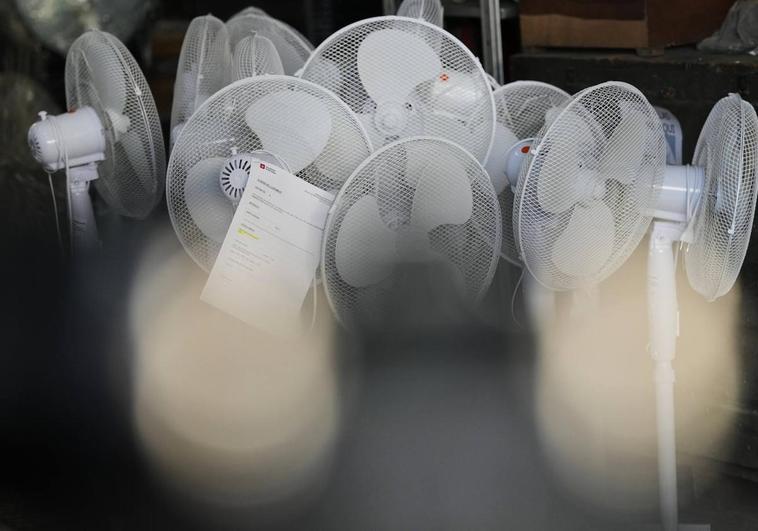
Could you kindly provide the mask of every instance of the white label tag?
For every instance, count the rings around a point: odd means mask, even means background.
[[[318,188],[278,167],[255,161],[248,182],[201,297],[203,301],[249,324],[279,335],[296,333],[299,326],[299,314],[319,263],[322,238],[328,212],[334,200],[334,195]]]

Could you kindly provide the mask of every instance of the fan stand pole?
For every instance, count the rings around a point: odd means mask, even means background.
[[[74,254],[93,250],[97,248],[99,243],[92,202],[89,192],[89,183],[98,177],[96,163],[92,163],[81,166],[69,168],[69,189],[71,236]]]

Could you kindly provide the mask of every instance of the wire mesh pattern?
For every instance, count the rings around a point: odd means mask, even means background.
[[[259,35],[255,34],[241,39],[234,50],[232,68],[232,80],[234,81],[258,75],[284,75],[285,72],[277,51],[272,42],[268,39]]]
[[[545,124],[546,113],[550,112],[556,113],[570,101],[571,97],[568,93],[550,84],[534,81],[517,81],[505,85],[495,90],[493,96],[495,100],[498,125],[504,127],[515,139],[520,140],[536,137]],[[511,187],[507,185],[498,196],[503,217],[502,248],[503,255],[511,262],[517,265],[521,265],[513,227],[512,215],[515,196]],[[511,145],[499,145],[494,143],[490,157],[503,162]],[[495,157],[498,153],[503,157]],[[503,164],[502,172],[506,171]]]
[[[733,94],[720,100],[711,111],[697,143],[693,164],[705,168],[705,181],[702,194],[693,221],[693,241],[688,246],[685,258],[686,271],[691,286],[708,300],[713,300],[726,294],[735,283],[746,254],[752,229],[758,190],[756,186],[756,158],[758,150],[758,119],[752,105],[742,100],[739,95]]]
[[[500,230],[501,224],[498,201],[490,180],[483,168],[467,151],[445,139],[419,137],[397,141],[377,151],[359,167],[342,188],[328,219],[323,243],[322,277],[330,304],[338,319],[350,329],[358,323],[381,322],[387,299],[402,276],[402,267],[414,264],[440,265],[448,274],[442,276],[424,275],[426,282],[441,281],[440,288],[456,285],[465,301],[473,303],[481,299],[491,283],[499,257]],[[351,270],[361,276],[375,277],[376,282],[359,285],[345,279],[346,270],[341,270],[338,255],[349,251]],[[465,208],[466,220],[448,214],[459,210],[470,190],[470,211]],[[350,211],[359,210],[364,202],[369,202],[371,216],[352,216]],[[381,238],[389,238],[389,245],[381,245]],[[343,231],[350,232],[351,238],[345,238]],[[340,245],[353,247],[339,249]],[[450,193],[451,189],[462,193]]]
[[[207,100],[188,121],[172,152],[167,174],[167,201],[173,227],[189,255],[207,272],[212,267],[236,207],[222,194],[220,174],[224,164],[234,153],[247,154],[268,149],[248,124],[246,116],[248,110],[259,101],[270,101],[276,107],[267,111],[277,117],[275,139],[281,151],[296,153],[306,150],[310,138],[321,133],[310,129],[312,121],[304,119],[297,109],[287,105],[289,98],[271,99],[272,95],[304,95],[325,107],[331,127],[323,151],[313,154],[313,161],[296,172],[297,176],[322,189],[336,193],[354,170],[371,152],[371,146],[364,130],[346,105],[334,95],[321,87],[298,78],[282,76],[265,76],[241,80],[226,87]],[[221,239],[203,233],[196,220],[209,217],[215,222],[222,224]],[[201,182],[188,184],[188,176],[199,168],[204,171]],[[292,167],[293,162],[281,153],[271,152]],[[189,205],[187,199],[193,193],[197,194]],[[258,119],[250,116],[252,123]]]
[[[210,15],[193,18],[187,30],[180,54],[174,90],[171,118],[171,130],[187,121],[192,114],[206,99],[229,83],[231,76],[231,56],[228,33],[224,22]]]
[[[495,109],[489,84],[480,63],[462,43],[443,29],[421,20],[398,17],[378,17],[355,23],[333,34],[316,49],[303,69],[301,77],[328,87],[347,103],[364,123],[375,149],[400,139],[416,136],[431,136],[447,139],[465,148],[481,162],[486,161],[494,135]]]
[[[576,95],[558,117],[538,135],[531,153],[522,167],[513,214],[514,228],[521,257],[531,274],[549,289],[562,290],[591,286],[605,279],[624,263],[643,237],[648,227],[665,171],[666,147],[661,124],[654,109],[637,89],[625,83],[607,82],[584,90]]]
[[[399,16],[424,20],[439,27],[443,27],[444,17],[444,10],[440,0],[404,0],[399,7],[396,14]]]
[[[118,213],[128,217],[145,218],[162,198],[165,180],[165,151],[159,118],[150,89],[138,65],[126,47],[114,36],[98,30],[91,30],[79,37],[72,45],[67,56],[65,71],[67,103],[70,110],[88,106],[95,109],[103,126],[106,140],[106,157],[98,166],[99,178],[95,180],[96,189],[107,203]]]
[[[258,7],[252,6],[248,6],[236,13],[231,17],[227,20],[230,21],[241,16],[251,15],[268,16],[266,12]]]
[[[270,40],[276,48],[283,66],[285,74],[293,75],[302,68],[313,50],[313,45],[299,32],[287,24],[266,15],[246,14],[233,17],[227,23],[231,48],[235,49],[240,40],[251,35],[253,32]]]

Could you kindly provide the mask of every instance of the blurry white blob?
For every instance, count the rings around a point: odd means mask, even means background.
[[[338,428],[338,404],[330,319],[318,319],[326,324],[301,340],[284,341],[267,336],[201,302],[198,298],[207,277],[176,246],[163,239],[150,246],[140,267],[131,302],[131,318],[136,349],[133,408],[134,422],[141,445],[158,476],[177,492],[219,507],[253,508],[302,496],[318,485],[328,464]],[[325,303],[320,308],[328,313]]]
[[[625,517],[632,515],[657,517],[657,503],[655,397],[647,348],[646,261],[647,244],[643,244],[623,268],[602,285],[597,308],[577,318],[559,319],[541,335],[537,396],[537,417],[543,448],[550,465],[568,492],[595,508]],[[676,391],[677,439],[680,465],[683,469],[682,504],[686,507],[693,483],[686,485],[692,471],[699,491],[707,486],[708,479],[696,470],[697,458],[726,459],[736,408],[740,396],[739,353],[739,289],[713,303],[707,303],[690,288],[683,273],[678,280],[681,328],[674,365],[677,375]],[[560,297],[557,315],[570,315],[571,295]]]

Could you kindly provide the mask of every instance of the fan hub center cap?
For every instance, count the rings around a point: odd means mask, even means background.
[[[394,103],[381,103],[377,108],[375,116],[375,125],[382,133],[389,136],[401,133],[406,127],[408,119],[408,112],[404,104]]]

